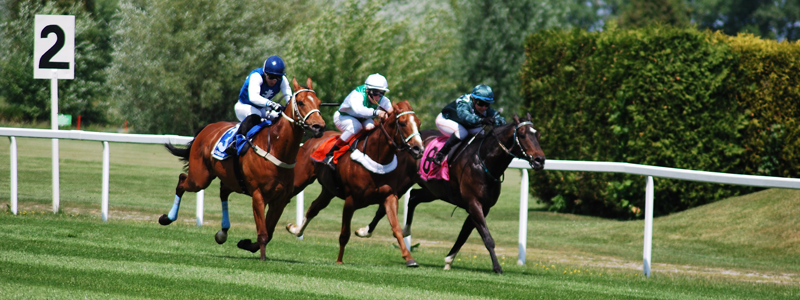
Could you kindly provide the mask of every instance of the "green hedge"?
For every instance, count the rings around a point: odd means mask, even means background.
[[[536,113],[535,122],[542,135],[542,145],[549,159],[625,162],[648,165],[731,173],[782,176],[796,176],[798,172],[798,127],[796,121],[800,115],[800,96],[796,74],[800,74],[800,47],[796,44],[760,40],[751,36],[729,37],[722,34],[691,29],[655,26],[636,30],[608,30],[603,32],[569,31],[545,31],[529,36],[526,42],[527,59],[521,71],[525,109]],[[545,171],[532,174],[532,191],[553,210],[621,218],[641,216],[644,205],[645,176],[604,173]],[[753,191],[752,187],[725,185],[655,178],[655,214],[661,215],[708,203],[722,198]]]

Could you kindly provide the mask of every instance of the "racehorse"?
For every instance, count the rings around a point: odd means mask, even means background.
[[[407,100],[393,105],[393,112],[370,132],[365,132],[351,144],[350,149],[357,149],[382,166],[398,165],[384,174],[372,172],[353,158],[359,158],[358,153],[340,156],[335,171],[324,164],[314,160],[309,156],[329,138],[337,138],[338,132],[326,132],[322,138],[310,139],[302,146],[297,156],[298,166],[295,175],[295,193],[301,191],[317,178],[323,187],[319,196],[312,203],[307,211],[303,222],[300,226],[290,223],[285,227],[289,232],[297,236],[301,236],[311,220],[323,209],[328,206],[332,198],[337,197],[344,199],[341,230],[339,240],[340,245],[337,263],[342,265],[344,250],[350,238],[351,220],[355,210],[374,204],[381,204],[389,213],[389,220],[407,266],[414,267],[419,266],[404,244],[401,227],[396,216],[397,208],[398,191],[405,192],[412,184],[404,170],[409,169],[407,165],[397,163],[397,156],[409,155],[417,158],[421,157],[423,146],[419,131],[420,120],[416,116]]]
[[[466,210],[469,214],[463,225],[456,242],[445,259],[445,270],[450,269],[456,255],[466,241],[473,229],[477,228],[486,247],[490,254],[495,272],[502,273],[502,269],[498,262],[494,249],[495,243],[489,232],[485,219],[491,208],[497,203],[501,188],[502,176],[513,158],[519,158],[528,162],[532,169],[537,171],[544,169],[545,155],[539,144],[540,133],[533,126],[529,113],[523,121],[515,115],[512,123],[493,128],[470,143],[464,143],[454,151],[456,157],[448,159],[450,180],[446,181],[437,179],[423,180],[414,172],[415,181],[423,188],[411,190],[408,206],[407,223],[403,230],[404,236],[409,236],[415,208],[419,204],[441,199]],[[369,237],[379,221],[388,211],[379,209],[368,227],[359,229],[356,234],[363,237]],[[442,135],[437,131],[423,131],[422,135],[427,146],[435,137]],[[432,157],[427,157],[418,164],[432,164]]]
[[[212,157],[212,150],[219,139],[227,130],[237,124],[233,122],[219,122],[207,125],[198,132],[193,140],[188,143],[185,149],[177,148],[170,144],[165,145],[171,153],[186,162],[187,173],[180,174],[176,189],[175,204],[169,215],[162,215],[158,222],[163,225],[168,225],[176,219],[181,197],[186,192],[197,192],[208,187],[214,178],[220,178],[220,196],[223,206],[223,228],[215,237],[218,243],[223,243],[227,238],[227,231],[230,226],[227,213],[227,203],[229,195],[234,192],[251,196],[253,212],[257,231],[257,242],[253,243],[250,239],[240,241],[237,246],[254,253],[260,249],[260,260],[266,260],[265,251],[266,244],[272,239],[274,230],[286,205],[293,194],[294,160],[297,156],[304,133],[308,129],[316,137],[321,136],[325,128],[325,123],[319,111],[320,101],[312,87],[312,80],[308,78],[304,87],[300,86],[293,77],[292,83],[295,91],[280,118],[275,119],[273,125],[260,131],[253,137],[250,148],[237,159],[218,160]],[[269,206],[265,220],[265,207]]]

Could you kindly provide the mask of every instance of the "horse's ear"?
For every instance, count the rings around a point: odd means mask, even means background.
[[[530,112],[527,112],[526,115],[528,121],[532,121],[532,118]]]
[[[306,84],[308,88],[309,89],[313,89],[312,82],[311,78],[309,77],[308,76],[306,83]]]
[[[513,119],[515,123],[515,124],[519,124],[520,122],[520,120],[517,114],[516,113],[513,115]]]
[[[300,90],[300,87],[295,77],[293,77],[292,81],[293,89],[296,90]]]

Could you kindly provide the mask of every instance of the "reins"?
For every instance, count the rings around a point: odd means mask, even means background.
[[[515,158],[525,159],[526,161],[531,162],[533,159],[533,157],[527,154],[524,148],[521,144],[517,135],[517,130],[522,127],[528,125],[533,127],[533,123],[530,121],[525,121],[515,125],[513,139],[515,144],[510,147],[505,147],[496,135],[494,135],[495,139],[502,150],[507,154]],[[490,178],[496,182],[504,182],[504,174],[505,173],[501,174],[501,179],[495,178],[489,171],[484,162],[484,160],[479,158],[479,160],[484,171]],[[519,147],[524,156],[524,158],[519,157],[511,152],[515,146]],[[479,154],[483,143],[487,139],[483,138],[478,148]]]

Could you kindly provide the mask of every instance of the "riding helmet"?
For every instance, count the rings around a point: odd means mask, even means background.
[[[389,91],[388,87],[388,83],[386,79],[383,75],[376,73],[368,76],[365,82],[365,85],[366,89],[370,89],[381,90],[385,92]]]
[[[471,94],[472,97],[483,101],[489,103],[494,103],[494,95],[492,89],[487,85],[479,84],[474,87]]]
[[[284,75],[285,65],[283,60],[277,55],[273,55],[266,59],[264,63],[263,69],[264,73],[283,76]]]

